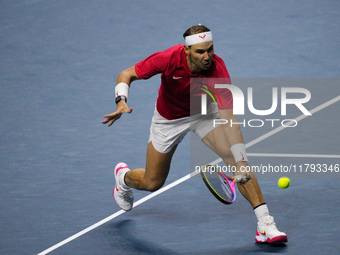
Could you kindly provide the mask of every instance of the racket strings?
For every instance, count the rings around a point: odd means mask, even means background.
[[[231,186],[234,185],[232,181],[227,180],[219,173],[215,171],[206,171],[204,174],[204,178],[205,178],[208,184],[208,188],[216,195],[219,200],[223,199],[222,200],[227,203],[232,203],[235,199],[235,194],[232,190]]]

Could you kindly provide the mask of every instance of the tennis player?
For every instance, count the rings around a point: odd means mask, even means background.
[[[164,51],[155,53],[133,66],[123,71],[118,75],[115,90],[117,108],[115,112],[104,116],[105,120],[101,122],[110,126],[125,113],[131,113],[133,109],[128,107],[128,94],[131,82],[141,79],[148,79],[157,74],[161,74],[161,83],[154,113],[150,129],[150,133],[146,159],[146,167],[130,170],[126,163],[118,163],[114,169],[116,184],[113,195],[117,203],[124,211],[132,210],[134,197],[132,188],[140,190],[155,191],[162,187],[168,175],[173,154],[185,135],[191,130],[211,149],[224,160],[225,164],[235,166],[240,170],[242,166],[247,167],[248,163],[243,137],[239,125],[221,125],[214,127],[211,120],[219,118],[237,122],[232,110],[233,104],[232,95],[229,90],[217,91],[221,99],[216,106],[213,102],[207,108],[207,113],[204,118],[194,109],[200,109],[200,95],[205,92],[197,87],[202,85],[193,86],[190,82],[192,78],[200,78],[205,79],[221,78],[230,84],[230,76],[222,59],[214,54],[214,49],[212,33],[206,26],[199,25],[189,28],[183,35],[186,44],[174,46]],[[240,192],[250,203],[253,208],[258,221],[255,240],[259,242],[278,243],[287,242],[287,235],[276,228],[273,217],[269,215],[269,211],[256,178],[252,172],[252,178],[245,184],[238,184]],[[208,88],[212,84],[203,84]],[[199,103],[199,107],[194,106]]]

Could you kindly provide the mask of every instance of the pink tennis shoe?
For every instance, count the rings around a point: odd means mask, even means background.
[[[287,235],[283,232],[281,232],[277,229],[276,225],[272,216],[266,216],[258,222],[258,225],[256,233],[255,241],[259,243],[284,243],[288,241]]]
[[[132,209],[133,205],[134,197],[132,188],[127,189],[123,189],[119,181],[122,179],[122,173],[125,177],[126,172],[130,170],[126,164],[121,162],[116,165],[114,169],[115,184],[115,188],[113,190],[113,195],[116,202],[122,210],[129,211]]]

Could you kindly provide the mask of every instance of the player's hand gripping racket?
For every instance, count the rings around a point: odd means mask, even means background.
[[[222,171],[211,165],[204,165],[200,172],[203,180],[206,185],[213,195],[221,202],[225,204],[232,204],[236,198],[235,183],[239,182],[244,184],[252,177],[244,175],[238,175],[233,177],[229,176]]]

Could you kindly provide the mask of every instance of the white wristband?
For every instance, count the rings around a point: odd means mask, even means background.
[[[124,97],[128,98],[129,86],[129,85],[123,82],[120,83],[115,86],[115,94],[116,98],[118,96],[126,96]]]
[[[248,161],[246,153],[245,145],[243,143],[240,143],[233,145],[230,149],[235,159],[235,162],[242,161]]]

